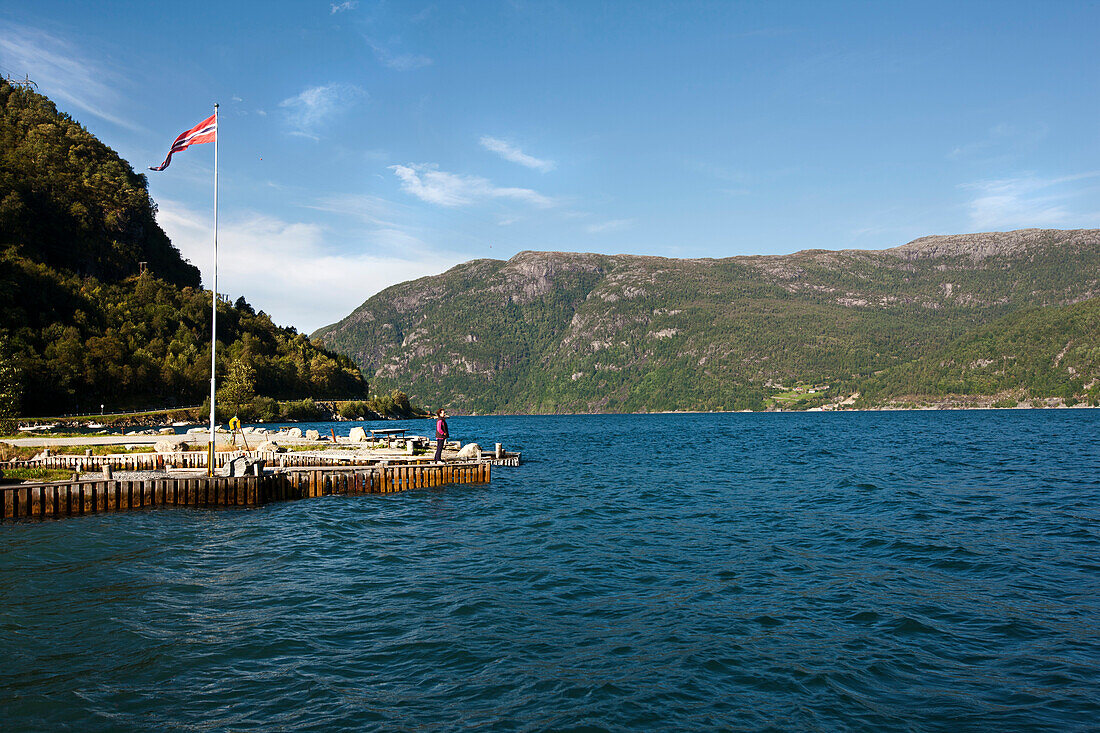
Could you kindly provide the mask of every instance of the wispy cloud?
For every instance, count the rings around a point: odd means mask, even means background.
[[[691,159],[684,159],[683,164],[690,171],[694,173],[728,183],[747,185],[752,177],[743,171],[729,168],[709,160]]]
[[[974,192],[969,204],[971,226],[978,230],[1008,229],[1038,227],[1087,226],[1095,225],[1100,217],[1097,213],[1074,211],[1071,207],[1074,199],[1083,193],[1071,184],[1100,177],[1100,170],[1056,178],[1044,178],[1031,173],[1012,178],[990,179],[962,185],[961,189]]]
[[[362,194],[335,194],[321,198],[305,206],[311,209],[354,218],[371,226],[390,229],[403,228],[397,221],[409,219],[409,213],[405,207],[380,197]]]
[[[631,219],[615,219],[597,223],[586,226],[586,232],[594,234],[603,233],[622,230],[628,228],[635,222]]]
[[[356,9],[359,4],[358,0],[346,0],[345,2],[339,3],[333,3],[329,6],[331,10],[330,14],[335,14]]]
[[[531,189],[508,187],[497,187],[483,177],[456,174],[438,170],[438,166],[425,164],[394,165],[389,167],[399,179],[403,190],[427,202],[449,207],[466,206],[494,199],[511,199],[544,208],[554,205],[554,200]]]
[[[60,102],[60,106],[82,111],[131,131],[143,131],[128,118],[115,113],[125,105],[117,90],[124,85],[124,78],[114,70],[97,61],[67,40],[33,28],[4,21],[0,26],[0,58],[6,71],[20,77],[26,75],[37,84],[39,91]]]
[[[435,13],[437,9],[434,3],[425,7],[410,18],[410,21],[414,23],[418,23],[422,22],[430,17]]]
[[[1047,137],[1048,129],[1046,125],[1023,127],[1005,122],[1001,122],[989,128],[983,137],[974,141],[956,146],[948,154],[948,159],[990,159],[1007,158],[1020,151],[1031,146]]]
[[[482,136],[479,141],[481,146],[499,155],[504,159],[544,173],[554,169],[556,164],[552,161],[537,158],[525,153],[518,147],[506,141],[490,136]]]
[[[286,220],[257,213],[246,213],[219,224],[219,290],[235,295],[242,294],[258,309],[263,309],[282,325],[291,325],[306,333],[343,318],[372,294],[392,284],[444,271],[464,258],[433,250],[406,230],[379,228],[354,244],[354,252],[346,241],[340,242],[340,251],[328,244],[337,237],[320,225]],[[210,270],[209,215],[188,209],[177,202],[161,200],[158,221],[184,255],[208,274]]]
[[[380,63],[389,68],[400,71],[409,71],[425,67],[433,64],[433,59],[422,54],[406,53],[395,53],[385,46],[367,37],[367,42],[374,52],[376,57]]]
[[[317,139],[316,131],[338,114],[366,95],[366,92],[357,86],[344,83],[333,83],[326,85],[308,88],[297,95],[284,100],[278,104],[285,112],[287,120],[295,134]]]

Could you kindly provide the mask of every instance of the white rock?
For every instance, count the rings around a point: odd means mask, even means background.
[[[256,450],[270,452],[281,453],[287,450],[274,441],[266,441],[258,446]]]
[[[194,434],[207,433],[209,432],[208,428],[204,427],[194,427],[187,430],[187,434]]]
[[[157,431],[159,435],[174,435],[175,433],[174,429],[165,427]]]
[[[310,440],[314,440],[315,441],[320,439],[320,433],[316,430],[310,429],[305,431],[305,437]]]
[[[301,429],[296,427],[292,427],[287,432],[287,436],[291,438],[299,438],[299,439],[303,437],[303,433]]]
[[[457,458],[460,460],[467,460],[480,458],[481,447],[476,443],[471,443],[462,447],[457,454]]]
[[[174,453],[188,450],[188,447],[186,443],[177,443],[173,441],[158,441],[154,446],[154,450],[158,453]]]
[[[353,427],[350,431],[348,438],[350,442],[365,442],[368,440],[365,429],[361,427]]]

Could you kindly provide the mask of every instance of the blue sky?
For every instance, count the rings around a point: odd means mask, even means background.
[[[1097,3],[701,2],[223,2],[188,14],[179,3],[0,1],[0,73],[33,79],[41,90],[139,169],[161,162],[173,138],[221,105],[219,291],[246,298],[282,323],[307,331],[339,319],[372,294],[393,283],[437,272],[474,257],[507,258],[524,249],[710,257],[791,252],[807,248],[886,248],[925,235],[1035,227],[1100,227],[1100,63],[1095,40],[1100,14]],[[210,282],[212,144],[178,154],[167,172],[148,174],[161,225]]]

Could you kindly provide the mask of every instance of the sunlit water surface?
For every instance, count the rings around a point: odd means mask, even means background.
[[[0,704],[4,730],[267,730],[608,729],[962,730],[1091,729],[1100,724],[1100,411],[1065,411],[452,418],[452,436],[524,451],[523,467],[495,469],[492,484],[452,486],[387,495],[320,498],[239,510],[160,509],[0,527]],[[317,425],[346,434],[350,423]],[[431,424],[394,423],[427,433]]]

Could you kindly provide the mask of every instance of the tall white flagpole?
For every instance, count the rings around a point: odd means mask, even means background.
[[[218,104],[214,104],[215,130],[214,177],[214,220],[213,251],[214,255],[213,272],[211,362],[210,391],[210,444],[208,448],[208,476],[214,476],[216,454],[215,411],[215,395],[216,389],[215,378],[216,356],[216,313],[218,284],[217,257],[218,247],[217,243],[218,215],[218,145],[220,134],[218,127]]]

